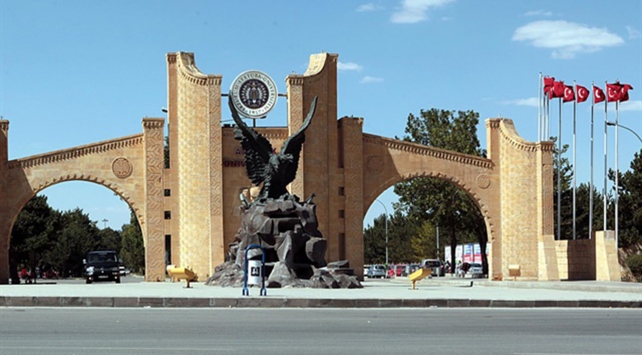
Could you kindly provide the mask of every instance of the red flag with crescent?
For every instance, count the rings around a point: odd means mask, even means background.
[[[567,86],[564,87],[563,98],[563,102],[575,101],[575,94],[572,86],[565,85]]]
[[[544,94],[548,94],[551,89],[552,89],[554,85],[555,79],[554,77],[544,77],[543,80],[544,85],[543,88]]]
[[[628,91],[633,89],[631,85],[627,84],[621,84],[620,100],[621,102],[628,101],[629,99]]]
[[[580,85],[576,85],[577,102],[579,103],[583,102],[587,100],[589,96],[589,91],[587,88]]]
[[[563,81],[556,81],[553,83],[553,87],[549,90],[548,95],[549,99],[556,98],[563,98],[564,96],[565,86]]]
[[[602,89],[598,87],[594,86],[593,87],[593,91],[594,103],[598,103],[604,101],[605,99],[605,95]]]
[[[607,101],[610,102],[619,101],[622,97],[622,85],[618,82],[611,84],[607,84]]]

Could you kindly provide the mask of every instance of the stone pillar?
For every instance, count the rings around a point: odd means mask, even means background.
[[[611,230],[606,231],[595,231],[595,268],[596,266],[595,279],[598,281],[621,281],[621,268],[619,261],[618,249],[615,244],[615,233]]]
[[[11,222],[9,216],[9,212],[7,188],[7,180],[8,168],[7,164],[8,158],[8,138],[9,120],[0,120],[0,284],[7,284],[9,279],[9,240],[11,232],[10,227]]]
[[[344,198],[344,238],[340,238],[340,251],[345,251],[344,255],[340,252],[337,259],[348,259],[357,276],[362,277],[364,256],[363,231],[363,218],[364,214],[363,205],[364,196],[363,169],[363,140],[362,133],[363,119],[343,117],[339,122],[339,154],[341,158],[339,164],[343,169],[343,186],[338,189],[337,194],[340,198]]]
[[[172,115],[171,130],[178,130],[175,138],[176,150],[171,153],[177,161],[177,166],[172,168],[178,179],[178,205],[180,218],[178,224],[180,239],[179,245],[180,253],[180,267],[191,267],[200,280],[205,280],[213,271],[213,267],[224,261],[224,230],[222,214],[223,203],[222,148],[222,131],[220,119],[221,98],[220,93],[221,76],[203,74],[196,69],[193,54],[180,52],[176,58],[176,116]]]
[[[490,248],[488,257],[489,269],[489,279],[494,280],[502,280],[504,276],[502,269],[502,222],[500,218],[499,220],[495,221],[494,232],[489,238]],[[500,157],[500,148],[499,119],[487,119],[485,122],[486,126],[487,142],[487,150],[488,158],[492,160],[495,166],[494,169],[501,178],[500,170],[502,163]],[[501,200],[499,197],[493,201],[497,205],[496,210],[501,211]],[[491,227],[486,222],[487,228]],[[501,184],[501,180],[496,183]],[[498,216],[502,216],[499,212]]]
[[[538,280],[543,281],[556,281],[560,280],[559,270],[554,233],[554,208],[553,199],[554,195],[553,178],[553,158],[554,142],[543,141],[537,143],[537,187],[536,191],[537,197],[537,209],[538,257]]]
[[[164,159],[164,119],[146,118],[143,120],[144,142],[144,155],[145,169],[144,173],[145,195],[145,219],[142,224],[143,234],[145,238],[145,254],[146,272],[145,281],[165,281],[165,275],[164,231],[163,190],[162,178]]]

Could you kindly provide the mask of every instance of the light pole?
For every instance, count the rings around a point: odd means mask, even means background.
[[[618,123],[618,127],[624,128],[625,129],[629,131],[635,135],[642,144],[642,139],[635,131],[630,128]],[[614,126],[617,125],[613,122],[608,121],[607,124],[609,126]]]
[[[380,200],[376,199],[374,200],[378,202],[383,206],[385,213],[385,259],[386,269],[388,266],[388,214],[386,206],[380,201]]]
[[[615,191],[615,229],[615,238],[616,248],[620,247],[619,246],[619,232],[618,228],[619,222],[618,210],[619,190],[619,185],[618,181],[619,179],[618,156],[618,128],[621,127],[629,131],[635,135],[640,141],[642,144],[642,139],[636,132],[629,128],[618,123],[617,116],[615,122],[606,121],[607,126],[616,126],[615,145],[616,152],[615,155],[615,165],[616,169],[615,176],[615,184],[616,182]]]

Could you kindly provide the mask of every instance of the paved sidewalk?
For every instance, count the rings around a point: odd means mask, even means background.
[[[415,290],[411,289],[411,284],[405,277],[389,280],[365,280],[362,289],[336,289],[268,288],[266,296],[260,296],[260,288],[250,288],[250,296],[242,296],[242,289],[207,286],[202,283],[191,283],[192,288],[185,288],[185,282],[166,282],[154,283],[148,282],[76,284],[42,284],[0,285],[0,306],[9,307],[50,306],[85,307],[334,307],[341,308],[386,307],[390,308],[407,307],[611,307],[642,308],[642,284],[636,283],[585,281],[551,282],[501,282],[476,279],[454,279],[448,277],[428,279],[418,282]]]

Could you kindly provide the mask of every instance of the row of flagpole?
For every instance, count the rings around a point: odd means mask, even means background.
[[[550,99],[559,98],[558,150],[557,159],[557,229],[556,240],[561,239],[561,175],[562,131],[562,104],[573,100],[573,233],[573,239],[576,240],[576,110],[577,104],[588,100],[590,93],[586,87],[579,85],[574,81],[573,86],[565,85],[563,81],[556,81],[554,77],[543,76],[540,72],[539,83],[538,126],[538,141],[548,139],[550,122]],[[634,89],[628,84],[622,84],[617,81],[611,84],[605,82],[606,93],[599,87],[591,84],[593,96],[591,103],[590,173],[589,189],[590,193],[589,202],[589,238],[592,238],[593,226],[593,198],[594,186],[593,182],[594,134],[594,105],[604,101],[604,167],[603,208],[603,229],[606,230],[607,222],[607,128],[609,124],[608,117],[608,102],[615,102],[616,115],[615,122],[615,142],[616,146],[615,161],[616,172],[615,177],[615,235],[616,247],[618,243],[618,211],[619,189],[618,151],[617,147],[618,141],[618,117],[619,103],[629,100],[628,91]]]

